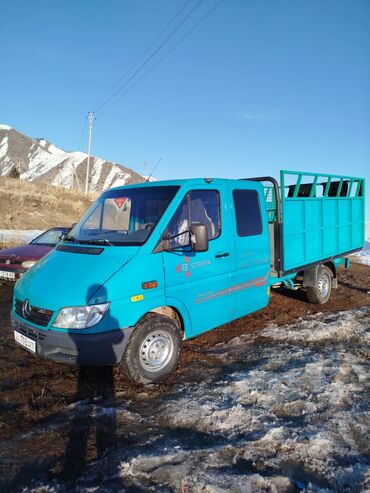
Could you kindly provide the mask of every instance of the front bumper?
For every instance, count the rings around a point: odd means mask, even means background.
[[[26,322],[19,319],[11,313],[11,321],[13,329],[36,342],[36,355],[39,356],[49,358],[55,361],[81,366],[107,366],[114,365],[121,361],[123,354],[133,330],[133,327],[94,334],[80,334],[50,330],[37,329]]]

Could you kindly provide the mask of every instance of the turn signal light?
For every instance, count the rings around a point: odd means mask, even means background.
[[[158,282],[156,281],[149,281],[147,282],[143,282],[142,285],[142,289],[146,290],[147,289],[152,289],[157,287],[158,286]]]

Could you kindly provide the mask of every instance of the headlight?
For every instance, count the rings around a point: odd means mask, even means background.
[[[106,303],[102,304],[74,307],[68,307],[61,309],[56,319],[53,324],[53,327],[69,329],[82,329],[91,327],[100,322],[109,307],[110,303]]]
[[[38,260],[28,260],[23,262],[22,261],[21,267],[22,265],[22,268],[28,269],[32,267],[37,261]]]

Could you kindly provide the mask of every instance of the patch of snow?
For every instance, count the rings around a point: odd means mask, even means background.
[[[94,192],[98,190],[98,183],[100,179],[103,166],[103,164],[106,162],[102,159],[98,158],[93,162],[93,165],[91,171],[89,187],[89,192]]]
[[[117,187],[126,185],[127,182],[131,176],[130,173],[126,173],[119,167],[115,165],[113,165],[108,175],[105,180],[103,187],[103,190],[109,189],[113,186]]]
[[[12,127],[8,125],[4,124],[0,124],[0,130],[12,130]]]
[[[50,152],[52,154],[65,154],[65,151],[64,151],[58,147],[52,144],[49,144],[48,148],[48,152]]]
[[[370,309],[358,309],[341,313],[314,315],[293,325],[271,326],[256,335],[246,334],[233,343],[226,345],[224,350],[214,349],[213,353],[226,361],[222,373],[204,373],[204,380],[180,385],[170,398],[164,398],[150,418],[151,425],[158,424],[157,449],[151,445],[147,453],[142,450],[120,464],[120,474],[123,481],[137,487],[152,484],[168,484],[174,487],[179,478],[183,480],[185,491],[286,491],[299,483],[305,492],[341,492],[360,491],[370,477],[370,466],[366,459],[367,435],[370,425],[370,414],[365,406],[370,385],[369,366],[365,355],[370,342],[369,325]],[[264,337],[267,344],[254,343]],[[176,439],[176,430],[183,430]],[[176,452],[175,446],[180,446],[180,451]]]
[[[6,230],[2,229],[0,232],[0,243],[13,242],[18,242],[21,244],[28,243],[45,231],[43,230]]]
[[[45,139],[42,139],[38,141],[38,145],[39,145],[44,148],[46,147],[48,143],[47,142]]]
[[[366,221],[365,232],[365,243],[363,249],[359,252],[356,253],[352,255],[353,259],[359,263],[370,266],[370,221]]]
[[[370,267],[370,240],[366,240],[364,247],[361,251],[356,253],[352,255],[356,261],[362,264],[369,265]]]
[[[7,154],[8,148],[8,135],[5,135],[5,136],[2,140],[0,144],[0,159]]]
[[[148,179],[149,175],[147,176],[143,175],[143,177],[144,179],[149,181],[149,182],[152,182],[157,181],[156,178],[155,178],[152,176],[150,176],[149,180]]]
[[[213,492],[275,492],[302,491],[306,493],[343,493],[370,491],[370,464],[368,458],[368,435],[370,427],[370,415],[368,401],[370,386],[369,357],[369,342],[370,308],[361,308],[332,314],[321,313],[297,320],[295,324],[279,326],[271,325],[258,333],[242,335],[207,351],[216,363],[189,367],[187,374],[166,392],[154,398],[143,395],[140,408],[140,399],[129,401],[124,397],[108,410],[95,408],[95,413],[115,417],[120,444],[114,450],[106,452],[104,459],[91,462],[85,476],[79,479],[80,491],[87,491],[87,487],[104,492],[122,489],[155,492],[160,491]],[[25,491],[38,491],[30,485]]]

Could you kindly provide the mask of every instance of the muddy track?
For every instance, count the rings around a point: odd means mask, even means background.
[[[370,267],[354,264],[349,271],[341,270],[339,276],[339,287],[328,304],[319,307],[308,303],[303,292],[274,291],[269,307],[259,312],[226,325],[185,343],[179,366],[164,384],[142,388],[128,382],[118,367],[113,372],[109,369],[79,369],[35,358],[14,345],[9,320],[9,314],[12,291],[8,286],[0,286],[0,434],[3,445],[0,449],[0,478],[6,491],[16,491],[28,483],[30,478],[54,481],[61,477],[75,481],[81,470],[88,470],[97,458],[103,461],[107,449],[115,450],[114,441],[118,439],[138,450],[163,432],[168,443],[181,443],[186,451],[187,444],[196,443],[200,462],[202,461],[201,442],[205,447],[226,446],[225,437],[218,431],[210,433],[177,425],[167,427],[165,422],[153,420],[153,407],[159,406],[164,417],[163,407],[170,404],[175,393],[177,406],[183,388],[205,386],[208,379],[216,381],[228,378],[239,371],[237,361],[228,362],[226,357],[229,343],[231,355],[245,335],[250,334],[253,339],[252,351],[245,347],[241,364],[242,372],[252,372],[266,364],[266,350],[272,340],[268,334],[257,333],[271,324],[295,324],[299,318],[305,318],[321,312],[326,314],[370,305]],[[131,458],[121,450],[118,458],[113,451],[109,460],[116,461]],[[33,444],[37,444],[37,461],[32,461]],[[133,491],[139,491],[141,486],[132,482]],[[240,457],[241,463],[245,469],[247,459]],[[110,429],[113,415],[115,424],[114,431]],[[82,459],[78,455],[82,445],[84,451]],[[147,490],[149,483],[143,482],[143,491]],[[156,484],[155,491],[160,491],[160,481]],[[24,438],[31,432],[35,439]],[[140,441],[136,433],[140,425]],[[95,424],[89,427],[93,415]],[[229,405],[225,396],[225,410]],[[114,481],[108,488],[115,489]],[[288,414],[283,406],[280,412]],[[321,485],[326,488],[326,478]],[[163,491],[175,491],[164,487]],[[292,364],[287,357],[286,365]],[[233,446],[237,446],[237,438]]]

